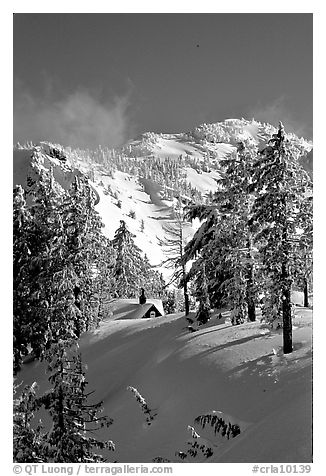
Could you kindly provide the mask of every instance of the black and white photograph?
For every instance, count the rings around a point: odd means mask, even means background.
[[[150,12],[41,12],[13,11],[13,111],[12,294],[13,454],[14,472],[25,474],[27,468],[40,468],[27,474],[59,473],[87,475],[88,468],[121,468],[122,473],[146,472],[176,473],[184,463],[210,463],[215,473],[225,474],[220,463],[247,463],[247,474],[279,472],[309,474],[313,463],[313,192],[313,12]]]

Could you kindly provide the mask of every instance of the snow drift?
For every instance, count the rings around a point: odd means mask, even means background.
[[[311,404],[312,400],[311,337],[311,311],[297,307],[294,322],[294,352],[285,356],[282,352],[282,334],[268,330],[259,321],[234,327],[229,325],[226,312],[221,320],[215,316],[196,333],[188,333],[184,316],[174,315],[144,320],[103,321],[97,330],[86,334],[80,340],[80,349],[87,371],[88,388],[95,391],[93,401],[103,400],[105,413],[114,419],[113,425],[102,433],[102,438],[114,440],[116,447],[115,453],[107,452],[108,460],[120,462],[151,462],[157,456],[175,462],[310,462],[312,458],[311,449]],[[196,417],[218,411],[224,422],[239,425],[240,434],[229,439],[216,432],[207,424],[204,429],[195,422]],[[41,393],[48,385],[43,364],[38,362],[26,363],[17,378],[27,384],[38,381]],[[128,385],[136,389],[156,416],[149,426],[131,393],[127,389]],[[200,450],[194,458],[188,452],[195,440],[213,452],[208,458]],[[199,436],[194,439],[188,427],[192,427]],[[178,452],[186,454],[184,460],[177,456]]]

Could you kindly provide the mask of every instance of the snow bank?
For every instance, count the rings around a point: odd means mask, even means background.
[[[103,400],[106,414],[114,419],[114,424],[107,430],[103,430],[102,437],[114,440],[117,452],[106,456],[119,462],[151,462],[153,458],[160,456],[176,462],[309,462],[311,458],[311,311],[303,313],[297,308],[295,321],[294,342],[294,353],[285,356],[282,352],[282,335],[278,332],[267,332],[258,321],[233,327],[213,317],[211,321],[199,331],[189,334],[186,328],[186,321],[180,314],[139,321],[129,320],[105,322],[95,331],[84,335],[79,342],[83,360],[88,366],[87,376],[90,390],[95,390],[94,401]],[[228,439],[213,432],[211,428],[202,429],[194,420],[199,416],[213,411],[221,412],[226,422],[239,425],[241,432],[237,437]],[[189,455],[183,460],[176,456],[176,451],[187,452],[194,441],[189,432],[190,425],[200,437],[199,441],[212,449],[213,455],[207,459],[201,452],[194,458]],[[26,365],[18,377],[28,383],[39,380],[43,389],[47,386],[43,366],[35,362]],[[146,423],[144,416],[132,395],[127,390],[128,385],[137,389],[156,416],[150,426]]]

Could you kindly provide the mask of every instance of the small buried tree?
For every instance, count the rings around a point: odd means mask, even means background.
[[[102,402],[88,404],[88,396],[94,392],[86,393],[86,387],[87,383],[80,355],[76,353],[76,344],[72,342],[65,342],[61,341],[51,347],[46,357],[49,362],[48,368],[50,373],[49,380],[53,387],[39,399],[40,404],[44,405],[52,418],[52,427],[46,436],[45,455],[47,461],[58,463],[93,462],[105,462],[103,456],[94,452],[94,448],[114,450],[114,445],[112,441],[102,441],[94,437],[93,433],[101,428],[110,426],[113,422],[110,418],[100,415],[102,411]]]
[[[140,406],[142,411],[146,417],[146,422],[149,427],[157,414],[153,412],[153,410],[149,408],[147,403],[145,399],[144,398],[135,387],[129,386],[126,389],[133,393],[134,396]]]

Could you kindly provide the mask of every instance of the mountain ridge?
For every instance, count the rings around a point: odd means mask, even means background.
[[[184,204],[191,202],[205,202],[208,196],[217,189],[217,181],[221,175],[220,160],[234,153],[237,145],[240,141],[247,145],[263,147],[276,129],[273,125],[252,120],[238,119],[228,119],[222,122],[200,125],[192,130],[184,133],[162,133],[146,132],[117,149],[110,149],[100,146],[94,150],[74,149],[45,141],[38,144],[15,145],[14,150],[14,176],[13,185],[23,185],[28,195],[33,193],[33,184],[42,170],[52,170],[54,178],[63,189],[68,189],[76,176],[87,175],[94,192],[95,205],[102,218],[104,225],[103,231],[111,240],[119,224],[120,220],[124,220],[135,237],[136,244],[148,257],[152,265],[160,267],[163,257],[162,251],[158,245],[157,239],[164,237],[164,225],[171,220],[173,209],[181,198]],[[304,167],[312,174],[313,143],[293,134],[287,134],[288,139],[302,157],[301,161]],[[186,234],[189,239],[194,233],[196,225],[189,223],[186,227]],[[160,271],[167,277],[169,272],[161,267]]]

